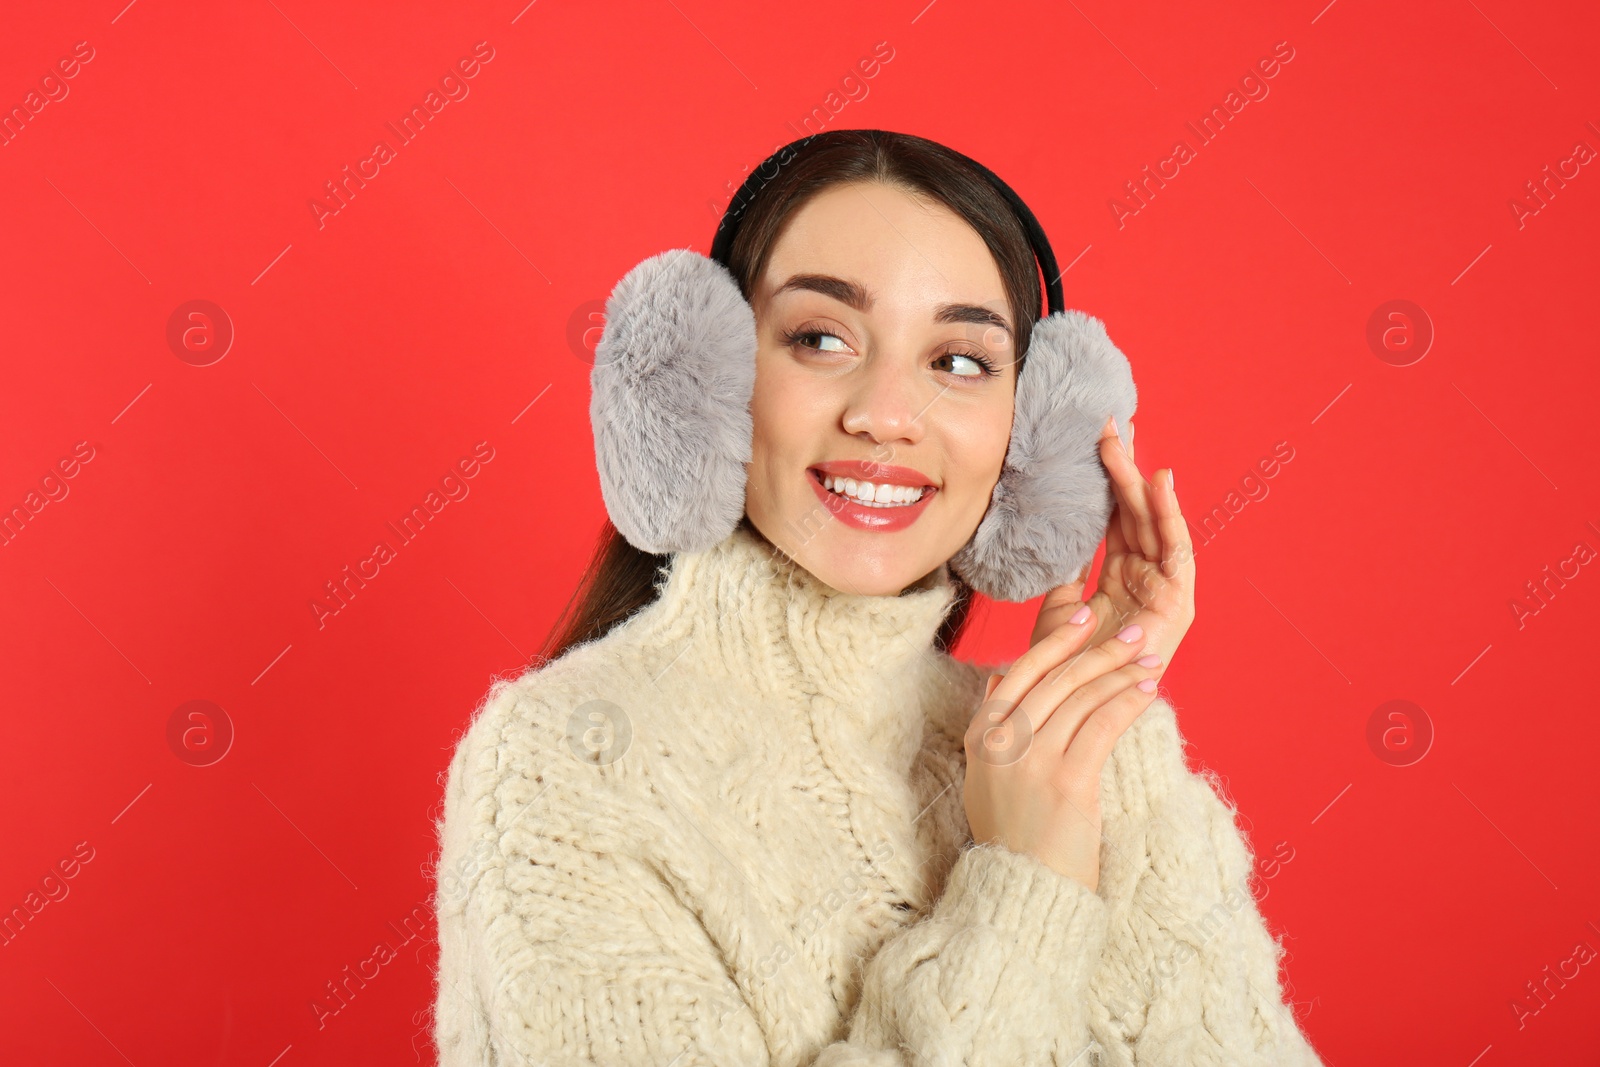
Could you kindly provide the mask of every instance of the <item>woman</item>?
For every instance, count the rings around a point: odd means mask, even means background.
[[[493,686],[451,761],[441,824],[436,1035],[442,1064],[786,1064],[1317,1064],[1278,987],[1278,951],[1248,893],[1253,859],[1225,803],[1185,765],[1172,707],[1154,692],[1193,618],[1194,560],[1169,470],[1146,481],[1108,418],[1098,450],[1116,494],[1099,589],[1085,601],[1084,576],[1045,595],[1029,650],[995,674],[951,657],[971,595],[948,565],[983,519],[1006,456],[1017,380],[1042,303],[1036,263],[1013,210],[960,156],[924,139],[878,131],[833,131],[810,139],[748,204],[728,267],[755,314],[757,339],[744,515],[733,533],[709,550],[657,556],[633,548],[609,525],[578,605],[541,668]]]

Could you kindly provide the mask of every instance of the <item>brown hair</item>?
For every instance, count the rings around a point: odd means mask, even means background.
[[[826,187],[844,182],[881,182],[941,203],[969,223],[985,242],[994,258],[1012,311],[1018,374],[1022,372],[1031,332],[1043,306],[1039,271],[1025,231],[1002,194],[965,160],[935,142],[913,135],[873,130],[837,130],[824,132],[803,141],[746,204],[728,259],[728,268],[748,300],[788,216]],[[608,519],[601,529],[590,564],[534,663],[539,667],[576,645],[600,638],[657,597],[656,575],[671,564],[672,555],[643,552],[627,542]],[[972,590],[952,573],[958,596],[935,638],[935,648],[949,653],[966,625]],[[739,525],[755,530],[746,515]]]

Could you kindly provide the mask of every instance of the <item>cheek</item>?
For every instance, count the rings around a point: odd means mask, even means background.
[[[977,498],[986,501],[1002,470],[1009,442],[1013,408],[1009,402],[962,412],[960,419],[954,419],[945,427],[947,479],[947,485],[959,482],[956,495],[965,501]]]
[[[752,490],[765,491],[771,480],[800,466],[811,457],[806,449],[817,438],[817,389],[799,381],[790,361],[762,351],[757,358],[757,374],[751,405],[753,427],[752,444]]]

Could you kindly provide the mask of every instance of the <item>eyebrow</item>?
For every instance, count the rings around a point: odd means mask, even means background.
[[[812,273],[801,273],[791,277],[773,292],[774,297],[791,290],[816,292],[840,301],[859,311],[870,311],[874,298],[865,288],[857,283],[834,276]],[[941,324],[964,323],[995,326],[1012,335],[1011,326],[1004,316],[984,306],[962,303],[943,303],[935,308],[934,321]]]

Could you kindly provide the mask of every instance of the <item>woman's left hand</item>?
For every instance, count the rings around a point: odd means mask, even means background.
[[[1131,420],[1128,446],[1124,450],[1112,419],[1108,418],[1099,443],[1100,456],[1110,476],[1115,502],[1105,541],[1106,551],[1095,593],[1086,600],[1095,613],[1097,631],[1083,647],[1095,647],[1128,624],[1140,624],[1146,635],[1145,651],[1160,655],[1165,669],[1194,618],[1195,553],[1172,486],[1172,469],[1157,473],[1158,485],[1146,480],[1134,462]],[[1046,592],[1029,645],[1061,625],[1084,604],[1087,567],[1077,580]]]

